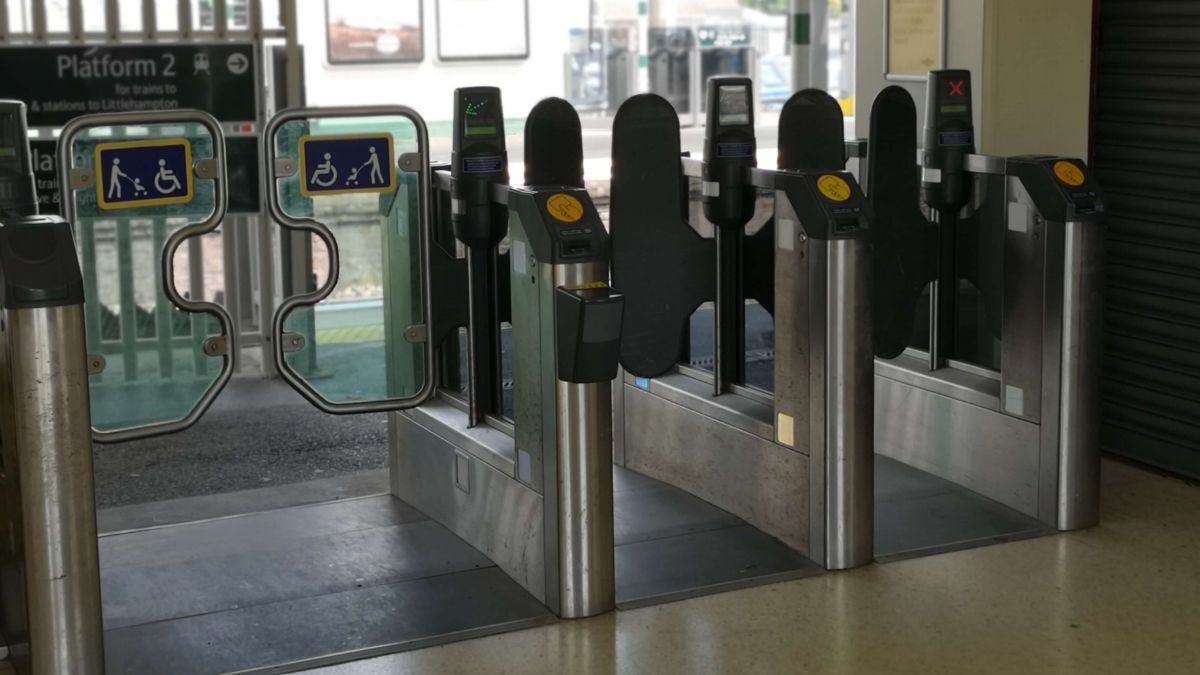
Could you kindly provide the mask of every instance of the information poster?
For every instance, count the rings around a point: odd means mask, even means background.
[[[527,58],[529,54],[528,17],[528,0],[436,0],[437,10],[438,56],[440,60],[471,60]]]
[[[327,56],[330,64],[417,62],[423,60],[422,0],[392,0],[388,2],[368,2],[361,0],[326,0],[327,38]]]
[[[887,76],[923,77],[930,71],[941,67],[941,51],[943,39],[943,16],[944,0],[887,0]]]

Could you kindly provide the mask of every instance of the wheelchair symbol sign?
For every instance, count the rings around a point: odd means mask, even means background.
[[[343,135],[310,135],[301,137],[299,144],[301,183],[301,193],[307,197],[353,193],[382,193],[395,191],[396,171],[392,135],[387,133]]]
[[[96,186],[97,203],[100,209],[108,210],[189,203],[194,197],[194,186],[190,142],[186,139],[174,138],[98,144],[93,151],[97,177]]]

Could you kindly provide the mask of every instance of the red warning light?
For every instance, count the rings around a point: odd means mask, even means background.
[[[965,80],[960,80],[956,81],[948,80],[949,91],[948,95],[952,97],[965,97]]]

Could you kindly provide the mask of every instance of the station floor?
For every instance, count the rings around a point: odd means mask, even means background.
[[[1104,464],[1103,523],[1090,530],[907,560],[574,621],[310,671],[324,675],[379,675],[395,673],[864,673],[1200,673],[1200,486],[1107,459]]]

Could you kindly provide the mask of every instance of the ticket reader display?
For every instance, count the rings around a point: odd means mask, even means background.
[[[491,183],[508,183],[508,166],[500,90],[494,87],[472,87],[455,90],[455,109],[451,172],[453,177],[452,202],[452,221],[455,237],[471,248],[482,249],[494,246],[505,237],[507,223],[503,217],[495,218],[490,192]]]
[[[494,87],[470,87],[456,89],[452,147],[451,222],[454,236],[467,247],[469,325],[468,330],[468,376],[471,382],[469,401],[470,425],[482,424],[487,415],[500,412],[502,397],[499,374],[500,346],[498,304],[496,300],[498,256],[496,247],[507,234],[507,215],[504,205],[495,203],[491,193],[494,184],[508,184],[508,165],[500,90]]]
[[[937,369],[946,359],[955,358],[956,307],[959,272],[956,260],[958,236],[958,213],[970,200],[970,179],[966,171],[966,157],[975,152],[970,71],[960,70],[931,71],[928,77],[928,94],[922,156],[922,173],[921,194],[923,202],[929,206],[933,222],[938,225],[937,278],[932,290],[934,299],[930,319],[930,369]]]
[[[733,384],[743,384],[745,379],[745,359],[737,357],[745,353],[745,315],[743,269],[744,227],[754,216],[756,189],[745,181],[746,171],[756,165],[756,143],[754,129],[752,84],[748,77],[713,77],[708,80],[706,133],[702,177],[703,206],[705,217],[716,226],[718,276],[717,280],[716,349],[727,358],[719,358],[714,387],[717,395]]]

